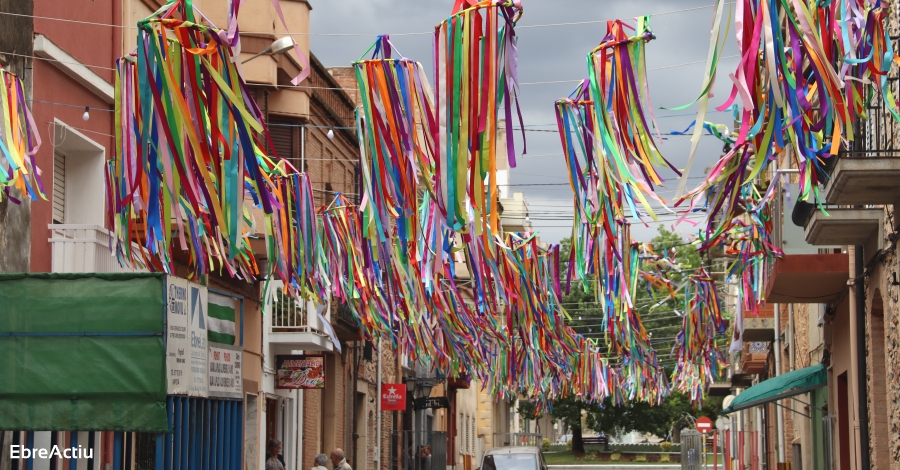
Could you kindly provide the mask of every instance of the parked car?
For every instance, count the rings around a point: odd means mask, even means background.
[[[477,470],[548,470],[548,468],[540,448],[531,446],[517,446],[513,447],[503,447],[491,449],[485,452],[480,466]]]

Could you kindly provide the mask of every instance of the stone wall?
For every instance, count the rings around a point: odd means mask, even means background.
[[[873,468],[889,468],[893,470],[900,470],[900,323],[897,318],[900,307],[900,289],[892,285],[893,277],[898,261],[896,253],[889,253],[867,280],[867,316],[866,321],[867,367],[866,376],[868,393],[870,449]],[[887,235],[882,247],[891,246]],[[889,224],[885,228],[885,234],[892,233]]]

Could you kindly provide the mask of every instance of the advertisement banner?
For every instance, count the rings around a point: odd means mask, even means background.
[[[277,372],[276,381],[276,389],[325,389],[325,357],[321,355],[278,355],[276,358],[276,368]]]
[[[166,336],[166,361],[168,382],[167,393],[171,395],[187,395],[191,379],[190,370],[190,348],[188,314],[189,309],[188,296],[188,281],[174,276],[166,276],[167,315]]]
[[[404,411],[406,408],[406,384],[382,384],[381,389],[381,407],[383,411]]]
[[[208,371],[207,360],[208,349],[207,342],[207,318],[206,314],[208,306],[207,291],[206,287],[198,284],[188,283],[190,316],[189,317],[190,345],[190,361],[191,379],[188,392],[189,396],[200,397],[208,397],[208,382],[207,375]]]
[[[231,398],[241,399],[243,397],[242,390],[242,349],[238,347],[210,342],[208,357],[208,389],[210,397]]]

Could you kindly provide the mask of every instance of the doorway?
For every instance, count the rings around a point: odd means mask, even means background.
[[[847,372],[844,372],[837,377],[837,387],[839,438],[839,468],[842,470],[849,470],[851,467],[851,447],[850,443],[851,427],[849,409],[848,384]]]
[[[353,455],[355,460],[354,470],[366,470],[368,459],[368,437],[367,433],[368,427],[368,406],[365,393],[357,393],[356,400],[356,426],[354,438],[355,442],[354,451]]]

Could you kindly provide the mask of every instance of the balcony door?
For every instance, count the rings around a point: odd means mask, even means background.
[[[105,190],[105,148],[84,134],[56,119],[54,129],[54,156],[52,196],[53,224],[74,224],[103,226],[104,220]]]

